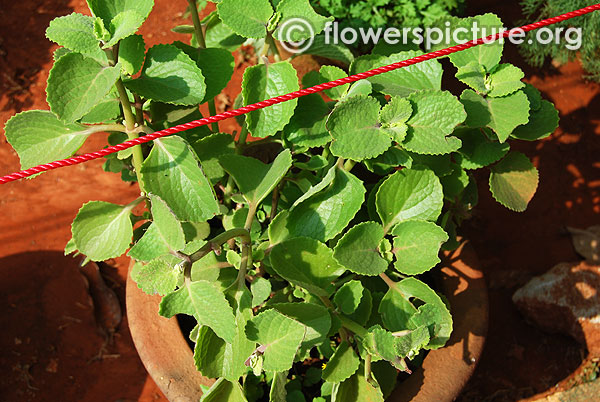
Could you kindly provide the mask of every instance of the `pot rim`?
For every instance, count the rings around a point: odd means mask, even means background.
[[[449,402],[456,399],[474,372],[483,350],[488,326],[488,296],[486,283],[473,247],[465,240],[456,251],[444,253],[440,267],[441,288],[449,303],[454,323],[452,334],[445,347],[428,352],[421,366],[405,380],[399,383],[387,401],[392,402]],[[203,376],[195,368],[193,355],[175,317],[167,319],[158,315],[158,306],[162,297],[148,295],[141,291],[128,273],[126,289],[126,306],[130,331],[137,351],[147,371],[170,402],[198,401],[203,394],[200,385],[209,386],[215,381]]]

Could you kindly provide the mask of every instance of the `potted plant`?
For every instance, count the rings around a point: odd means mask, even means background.
[[[510,150],[508,139],[535,140],[552,134],[558,119],[555,109],[531,86],[522,82],[523,74],[516,66],[501,63],[502,43],[492,43],[449,56],[459,80],[468,86],[458,97],[441,89],[443,68],[439,60],[430,61],[325,91],[327,98],[315,94],[249,113],[241,121],[241,133],[222,133],[215,123],[108,155],[103,168],[139,185],[140,197],[120,205],[96,201],[84,204],[72,224],[72,238],[65,250],[98,262],[127,253],[135,262],[129,275],[146,294],[160,296],[160,316],[189,315],[197,322],[188,337],[194,344],[195,366],[204,377],[219,378],[204,394],[204,401],[304,400],[306,394],[316,401],[384,400],[394,389],[399,371],[409,373],[428,351],[443,348],[452,334],[453,322],[447,300],[429,273],[440,261],[438,253],[460,247],[455,230],[478,201],[473,170],[490,169],[490,188],[497,201],[515,211],[523,211],[537,188],[538,172],[525,155]],[[220,0],[215,11],[200,21],[196,1],[189,0],[193,26],[179,26],[177,31],[193,33],[191,44],[179,42],[147,48],[137,31],[153,7],[153,0],[122,2],[88,0],[92,16],[73,14],[52,20],[46,36],[63,47],[56,51],[47,89],[50,111],[35,110],[18,114],[7,122],[5,132],[25,168],[73,155],[92,133],[107,132],[109,145],[202,117],[197,106],[206,102],[214,112],[214,98],[225,88],[234,70],[232,51],[249,37],[265,56],[275,56],[245,70],[239,103],[246,105],[294,91],[306,87],[420,55],[418,50],[396,51],[376,46],[373,54],[356,58],[347,71],[328,64],[299,78],[292,64],[278,53],[279,28],[289,19],[302,14],[318,34],[329,20],[313,11],[307,0]],[[501,28],[501,20],[488,14],[470,19],[448,19],[456,26],[474,22]],[[248,143],[248,133],[261,140]]]

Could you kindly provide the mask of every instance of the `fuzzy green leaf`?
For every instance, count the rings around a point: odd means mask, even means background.
[[[89,258],[94,261],[102,261],[122,255],[128,248],[133,234],[132,223],[130,217],[131,207],[99,201],[93,201],[87,203],[82,206],[72,224],[72,234],[76,249]]]
[[[500,143],[497,141],[491,141],[485,133],[488,129],[474,129],[466,127],[462,127],[455,130],[454,135],[461,139],[463,145],[459,151],[457,161],[463,169],[476,169],[484,167],[498,161],[508,153],[510,147],[508,143]]]
[[[94,36],[94,19],[91,17],[76,13],[71,14],[53,19],[46,30],[46,37],[61,46],[74,51],[91,57],[99,61],[107,58],[106,57],[100,47],[98,39]]]
[[[219,378],[203,396],[200,400],[200,402],[247,402],[247,400],[241,386],[237,380],[232,382],[228,381],[223,378]]]
[[[488,89],[486,85],[486,73],[485,68],[476,61],[473,61],[465,65],[458,67],[458,70],[456,74],[456,78],[470,87],[479,93],[487,93]]]
[[[261,277],[257,277],[251,284],[250,288],[252,293],[252,308],[256,307],[260,305],[269,298],[271,291],[271,282],[268,280]]]
[[[407,99],[398,97],[393,97],[388,104],[381,109],[380,116],[380,120],[382,125],[383,131],[387,133],[393,141],[400,143],[405,139],[408,129],[407,122],[413,113],[413,109],[410,102]]]
[[[193,60],[180,49],[173,45],[155,45],[148,50],[140,77],[136,79],[125,81],[125,86],[133,92],[145,98],[160,102],[178,105],[192,105],[200,103],[204,99],[206,92],[206,86],[204,76]]]
[[[324,369],[322,376],[323,380],[332,383],[339,383],[344,381],[353,375],[358,370],[360,363],[360,359],[347,342],[342,342],[338,347]]]
[[[533,197],[537,189],[539,178],[538,171],[525,155],[521,153],[513,151],[507,155],[504,159],[492,167],[489,183],[492,194],[497,201],[506,207],[514,211],[521,212],[526,210],[528,204]]]
[[[335,248],[334,253],[334,257],[339,263],[352,272],[364,275],[378,275],[387,269],[388,263],[379,253],[379,245],[383,239],[385,234],[381,225],[375,222],[363,222],[353,227],[340,239]]]
[[[408,132],[402,144],[404,149],[421,154],[447,154],[460,148],[461,142],[458,138],[450,136],[457,125],[465,121],[466,115],[464,108],[457,98],[447,91],[423,91],[413,94],[408,97],[414,111],[412,116],[408,121]]]
[[[51,70],[48,78],[47,95],[47,100],[51,110],[63,121],[72,122],[81,118],[102,100],[108,94],[120,75],[120,66],[109,67],[101,64],[93,59],[84,56],[78,53],[69,53],[58,59]]]
[[[395,268],[400,272],[407,275],[415,275],[420,274],[430,269],[440,262],[438,255],[441,245],[448,240],[448,236],[444,230],[433,222],[414,220],[410,220],[402,222],[395,226],[391,234],[394,235],[393,248],[393,252],[396,257]]]
[[[235,318],[231,307],[222,292],[211,283],[206,281],[194,281],[186,284],[175,292],[165,295],[160,304],[159,314],[165,317],[170,318],[177,314],[186,314],[194,317],[200,325],[205,325],[211,328],[215,334],[225,341],[231,343],[234,338],[236,330]]]
[[[334,260],[332,250],[320,242],[311,238],[301,237],[296,237],[278,244],[273,247],[270,256],[272,267],[277,274],[291,283],[304,288],[310,292],[318,296],[330,296],[333,292],[333,287],[332,282],[346,270]]]
[[[391,138],[379,128],[379,120],[380,104],[376,99],[368,96],[356,96],[338,104],[327,120],[327,127],[333,139],[330,149],[333,155],[358,161],[373,158],[381,154],[391,146]]]
[[[125,73],[131,75],[136,74],[142,67],[145,57],[145,43],[142,36],[136,34],[123,39],[119,45],[119,60]]]
[[[289,123],[284,129],[284,135],[286,140],[293,145],[299,147],[318,147],[323,146],[331,141],[331,137],[326,127],[326,117],[331,111],[323,99],[319,94],[311,94],[298,99],[298,104]]]
[[[225,171],[219,162],[221,156],[235,153],[235,145],[232,135],[227,133],[216,133],[201,139],[191,144],[199,159],[204,173],[211,182],[211,183],[215,184],[225,176]]]
[[[109,23],[104,25],[110,34],[110,39],[106,41],[103,48],[109,48],[116,45],[121,40],[128,37],[136,32],[145,20],[145,17],[141,15],[136,11],[132,10],[128,10],[118,13]]]
[[[319,305],[310,303],[279,303],[271,305],[271,307],[283,314],[301,323],[306,326],[306,333],[297,356],[302,358],[309,352],[312,347],[322,344],[326,339],[331,327],[331,316],[328,309]]]
[[[306,326],[295,320],[286,316],[274,309],[269,309],[259,314],[247,323],[246,332],[249,339],[258,343],[265,348],[264,353],[264,371],[285,371],[291,368],[296,354],[306,334]]]
[[[323,83],[347,77],[346,72],[338,67],[329,65],[325,65],[320,68],[319,73],[321,79],[321,83]],[[350,85],[346,84],[344,85],[333,88],[324,91],[326,95],[330,97],[331,99],[338,100],[343,97]]]
[[[500,142],[504,142],[518,125],[526,124],[529,120],[529,102],[525,93],[521,90],[506,96],[497,98],[485,98],[477,94],[471,90],[466,90],[461,94],[460,101],[462,102],[467,113],[466,125],[470,127],[488,127],[492,128],[499,138]]]
[[[127,255],[135,260],[147,262],[165,254],[168,254],[171,250],[164,240],[157,225],[152,223],[145,231],[141,238],[136,242],[130,250]]]
[[[402,221],[410,219],[419,219],[435,221],[441,213],[443,202],[442,187],[437,176],[430,170],[425,170],[404,169],[395,173],[387,178],[380,187],[376,196],[376,205],[377,211],[384,225],[385,233],[389,231],[393,226]]]
[[[233,30],[236,33],[247,38],[264,38],[267,33],[267,26],[270,19],[274,12],[269,0],[254,0],[251,2],[240,2],[236,0],[221,0],[217,6],[219,16],[223,23]]]
[[[430,60],[416,64],[367,79],[373,84],[373,89],[388,95],[405,97],[414,92],[425,89],[433,89],[438,90],[441,88],[442,68],[441,64],[436,60]],[[351,73],[354,74],[377,68],[412,58],[421,55],[421,52],[413,51],[405,51],[388,56],[372,55],[360,57],[354,61],[351,67]]]
[[[187,144],[182,138],[174,136],[161,139],[154,140],[154,145],[149,155],[142,165],[141,172],[142,181],[147,192],[155,194],[164,200],[172,209],[175,214],[180,220],[198,222],[206,221],[221,211],[217,202],[211,185],[198,165],[198,161]]]
[[[353,280],[346,283],[339,288],[334,297],[334,301],[342,313],[346,314],[350,314],[354,313],[360,304],[363,295],[364,289],[360,281]]]
[[[8,141],[18,154],[20,159],[22,170],[38,165],[69,157],[75,153],[82,145],[90,134],[87,127],[74,123],[68,124],[58,119],[55,115],[48,111],[32,110],[17,114],[6,123],[5,134]]]
[[[376,387],[364,378],[364,370],[360,369],[356,371],[354,375],[341,383],[332,397],[332,402],[358,401],[365,402],[384,402],[384,398],[379,387]]]
[[[559,120],[559,115],[558,111],[551,102],[542,99],[538,110],[532,110],[529,120],[527,124],[516,127],[514,131],[511,133],[511,137],[522,140],[533,141],[545,138],[549,136],[558,128]]]
[[[126,11],[133,11],[140,15],[145,20],[148,16],[154,5],[154,0],[87,0],[88,5],[92,13],[96,17],[100,17],[105,23],[107,25],[119,14]]]
[[[268,65],[264,64],[248,67],[244,72],[242,86],[242,93],[244,105],[256,103],[273,97],[282,95],[299,90],[299,85],[296,70],[289,62],[285,61]],[[262,109],[253,111],[246,115],[246,120],[249,132],[256,137],[265,137],[273,135],[284,128],[289,122],[294,113],[298,101],[296,99]]]
[[[523,71],[517,67],[511,64],[501,64],[495,67],[489,76],[491,89],[488,93],[488,96],[495,97],[500,97],[508,95],[524,87],[526,85],[521,80],[524,76]]]
[[[249,204],[257,206],[268,195],[269,195],[285,175],[292,165],[292,158],[289,150],[285,150],[280,153],[272,164],[265,164],[256,159],[239,155],[223,155],[219,160],[224,169],[233,177],[244,197]]]
[[[152,260],[147,265],[139,262],[134,265],[131,271],[131,277],[136,283],[139,288],[149,295],[157,294],[162,296],[174,291],[182,276],[182,271],[174,267],[180,261],[177,257],[169,255],[164,255]]]
[[[185,246],[185,239],[183,230],[181,224],[177,219],[167,204],[158,196],[151,194],[149,196],[151,203],[151,209],[153,224],[156,225],[158,231],[164,243],[173,251],[181,251]]]
[[[386,293],[379,304],[378,311],[381,316],[385,328],[391,331],[400,331],[405,330],[408,328],[411,317],[418,312],[417,310],[404,294],[400,293],[391,287]]]
[[[311,27],[312,32],[306,32],[299,30],[289,28],[284,31],[277,29],[274,33],[274,37],[279,40],[288,41],[299,41],[307,39],[322,32],[325,26],[328,21],[333,21],[333,17],[325,17],[318,14],[314,11],[308,0],[281,0],[277,2],[276,11],[276,15],[280,16],[279,26],[284,28],[287,21],[293,18],[300,18]]]
[[[477,46],[458,52],[454,53],[449,56],[451,62],[458,68],[469,64],[474,61],[485,67],[486,71],[491,71],[500,61],[503,49],[503,44],[498,41]],[[485,36],[491,35],[494,28],[496,33],[500,33],[499,29],[503,27],[502,21],[494,14],[489,13],[475,17],[459,19],[460,18],[449,18],[450,21],[454,22],[452,28],[465,27],[471,32],[476,21],[479,31],[479,37],[483,37],[482,29],[485,29]],[[469,36],[468,40],[474,39]]]

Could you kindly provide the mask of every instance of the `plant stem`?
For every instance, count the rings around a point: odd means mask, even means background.
[[[269,47],[272,51],[274,55],[275,61],[277,62],[281,61],[281,56],[279,50],[273,37],[271,33],[268,33],[266,38],[265,39],[265,43],[269,43]]]
[[[248,133],[247,125],[248,124],[244,123],[237,142],[236,147],[236,153],[238,154],[242,154],[247,141]]]
[[[190,10],[195,32],[196,39],[198,43],[200,48],[206,48],[206,44],[204,34],[202,30],[202,26],[200,20],[197,7],[196,0],[188,0]]]
[[[396,282],[392,281],[385,273],[382,273],[378,275],[381,277],[389,288],[395,288],[396,286]]]
[[[344,167],[343,167],[345,171],[350,172],[355,165],[356,163],[356,161],[348,159],[344,164]]]
[[[142,100],[140,96],[136,94],[134,94],[135,108],[135,112],[136,122],[138,126],[142,126],[144,122],[144,118],[142,109],[143,103],[142,105]]]
[[[115,131],[120,132],[127,133],[127,129],[124,125],[120,124],[107,124],[105,125],[93,125],[89,126],[86,130],[76,133],[75,135],[88,135],[93,133],[109,131]]]
[[[216,106],[214,98],[209,100],[208,100],[207,104],[208,102],[209,113],[211,116],[215,116],[217,114],[216,110]],[[213,133],[218,133],[220,130],[218,122],[214,122],[211,126]]]
[[[338,318],[339,318],[343,326],[361,338],[366,336],[368,332],[364,327],[347,317],[341,314],[338,314]]]
[[[249,231],[241,228],[235,228],[222,233],[210,240],[203,246],[197,251],[190,255],[189,256],[191,262],[193,263],[199,260],[204,257],[211,252],[218,249],[225,243],[229,240],[234,238],[239,237],[246,241],[250,243],[251,240]]]
[[[280,192],[280,186],[282,182],[280,182],[275,188],[273,191],[272,198],[271,211],[269,216],[269,220],[270,222],[275,218],[277,211]]]

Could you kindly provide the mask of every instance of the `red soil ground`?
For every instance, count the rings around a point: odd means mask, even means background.
[[[136,188],[122,182],[117,175],[102,172],[100,160],[54,171],[36,178],[0,186],[0,327],[4,331],[0,341],[0,399],[7,401],[148,401],[165,400],[145,371],[132,344],[125,317],[103,360],[93,360],[105,340],[96,326],[88,292],[75,260],[62,256],[62,250],[70,237],[70,223],[83,203],[92,200],[125,203],[136,197]],[[480,206],[475,216],[464,228],[464,234],[471,239],[479,255],[490,286],[490,329],[486,349],[475,375],[462,396],[463,401],[513,401],[546,390],[571,373],[580,363],[586,352],[571,339],[558,335],[546,334],[527,324],[512,305],[510,298],[514,290],[533,276],[545,272],[558,262],[578,260],[564,230],[565,226],[586,227],[600,221],[600,86],[583,81],[577,62],[558,69],[525,69],[528,80],[541,90],[560,110],[561,126],[552,137],[539,143],[520,143],[515,147],[532,158],[540,170],[540,187],[527,212],[519,214],[504,209],[492,199],[486,186],[487,176],[480,175],[481,193]],[[0,129],[14,113],[35,108],[46,109],[45,85],[55,46],[45,39],[44,32],[49,20],[73,12],[86,12],[85,1],[50,0],[28,0],[19,2],[3,2],[0,11]],[[182,13],[188,3],[184,0],[159,1],[142,29],[149,45],[185,38],[170,32],[170,28],[183,22]],[[476,4],[470,13],[494,11],[509,25],[517,22],[518,10],[515,4],[499,6],[490,1]],[[104,274],[124,305],[125,260],[119,259]],[[0,134],[0,176],[19,169],[18,158]],[[238,56],[238,71],[226,92],[233,103],[246,63]],[[96,150],[105,144],[101,134],[89,139],[82,151]],[[513,47],[504,52],[510,62],[526,67]],[[233,121],[221,127],[229,132],[237,128]]]

